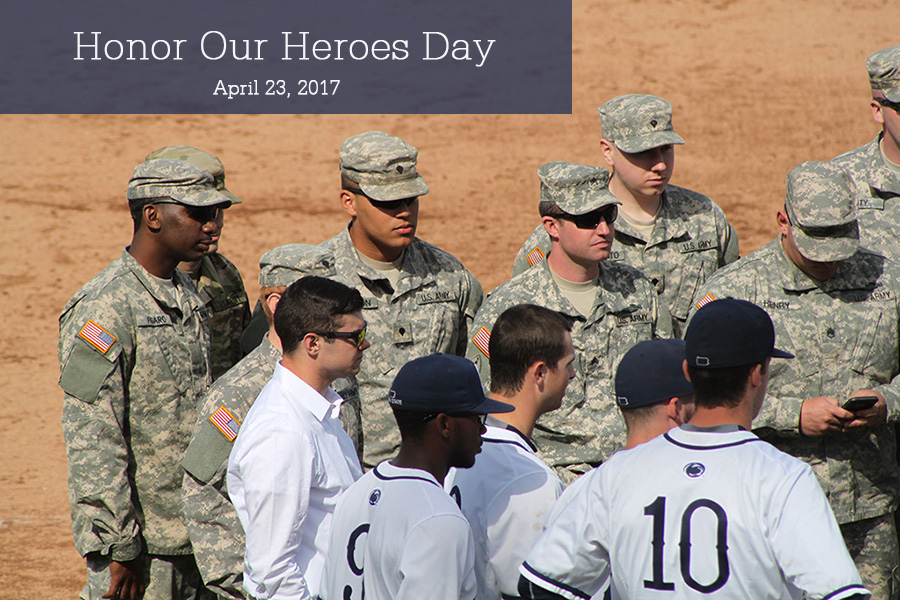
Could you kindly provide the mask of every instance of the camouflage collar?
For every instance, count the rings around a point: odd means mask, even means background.
[[[875,287],[879,272],[882,267],[875,263],[881,263],[884,259],[873,253],[861,250],[849,258],[842,261],[834,275],[830,279],[823,281],[816,280],[807,275],[796,266],[786,255],[781,244],[780,236],[768,245],[777,245],[773,252],[777,255],[775,266],[781,274],[783,290],[797,292],[805,292],[815,289],[819,289],[825,293],[850,290],[869,289]]]
[[[677,209],[672,205],[667,190],[662,194],[656,223],[649,240],[645,239],[629,225],[625,219],[616,220],[615,229],[616,235],[622,234],[644,242],[649,246],[656,245],[687,236],[690,232],[689,227],[690,222],[678,213]],[[692,232],[698,235],[699,232]]]
[[[599,263],[600,269],[597,292],[591,312],[586,319],[562,293],[554,281],[549,266],[549,261],[545,260],[535,268],[531,269],[525,273],[533,272],[542,280],[529,288],[536,290],[534,303],[560,312],[572,318],[585,321],[590,324],[600,320],[608,313],[616,313],[627,312],[633,310],[633,304],[626,299],[621,291],[614,288],[616,274],[610,272],[619,266],[605,261]]]
[[[180,310],[178,303],[172,295],[170,291],[158,283],[150,274],[128,251],[127,246],[122,252],[122,260],[124,264],[135,276],[156,301],[169,308]],[[187,292],[183,294],[186,301],[198,308],[200,304],[195,288],[188,275],[175,268],[173,278],[175,284]]]
[[[404,258],[400,268],[401,274],[394,296],[428,285],[436,280],[431,265],[423,257],[421,249],[422,241],[415,237],[413,242],[405,251]],[[336,260],[336,269],[338,273],[348,276],[351,271],[363,279],[370,281],[389,281],[386,277],[367,265],[359,258],[358,251],[353,244],[349,234],[349,225],[336,237],[333,249]]]
[[[884,132],[880,132],[874,141],[868,145],[866,149],[867,161],[867,182],[870,187],[879,192],[900,195],[900,177],[885,164],[880,148],[880,144]]]

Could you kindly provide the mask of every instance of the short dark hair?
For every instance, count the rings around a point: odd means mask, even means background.
[[[562,214],[566,214],[555,201],[541,200],[539,203],[539,213],[541,217],[549,216],[552,217],[556,217]]]
[[[749,376],[755,366],[762,365],[763,374],[767,368],[767,361],[731,367],[710,369],[688,365],[688,373],[694,390],[696,406],[704,408],[726,407],[731,408],[736,407],[740,402],[749,384]]]
[[[133,223],[133,230],[136,234],[142,222],[144,208],[149,205],[165,200],[171,200],[168,198],[159,197],[155,198],[143,198],[128,200],[129,209]]]
[[[341,316],[362,310],[363,300],[359,292],[339,282],[318,276],[306,276],[289,285],[278,302],[273,319],[276,332],[281,341],[283,352],[287,354],[295,350],[303,336],[312,331],[332,331],[340,325],[339,321]]]
[[[392,410],[399,429],[402,440],[419,439],[423,437],[427,423],[426,418],[432,413],[426,413],[418,411],[411,411],[391,406]]]
[[[520,391],[527,369],[536,362],[541,361],[553,369],[566,353],[564,341],[565,333],[571,330],[571,323],[558,312],[532,304],[518,304],[504,311],[494,323],[489,342],[489,356],[491,375],[491,392],[508,396]]]

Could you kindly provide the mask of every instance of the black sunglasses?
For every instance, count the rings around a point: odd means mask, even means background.
[[[889,108],[900,114],[900,103],[891,101],[883,98],[872,98],[883,107]]]
[[[366,326],[358,330],[347,332],[345,332],[312,331],[311,333],[330,339],[345,339],[351,342],[359,349],[361,349],[366,337]]]
[[[582,215],[573,215],[566,213],[553,215],[555,218],[570,221],[579,229],[596,229],[601,220],[609,224],[614,223],[618,215],[618,205],[612,204]]]
[[[221,205],[199,206],[188,205],[172,200],[163,200],[150,203],[150,205],[168,204],[183,205],[187,213],[190,218],[200,223],[205,223],[216,220],[218,213],[221,209]]]

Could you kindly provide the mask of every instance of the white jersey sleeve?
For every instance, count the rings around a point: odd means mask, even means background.
[[[562,494],[550,512],[545,529],[519,569],[521,575],[538,586],[570,600],[587,600],[605,588],[610,575],[609,558],[605,541],[608,535],[602,500],[599,496],[597,482],[598,470],[594,469],[571,484]]]

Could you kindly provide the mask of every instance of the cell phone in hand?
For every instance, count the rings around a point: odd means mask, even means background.
[[[852,397],[845,401],[840,407],[850,412],[856,412],[870,408],[876,404],[878,400],[878,396],[855,396],[857,397]]]

